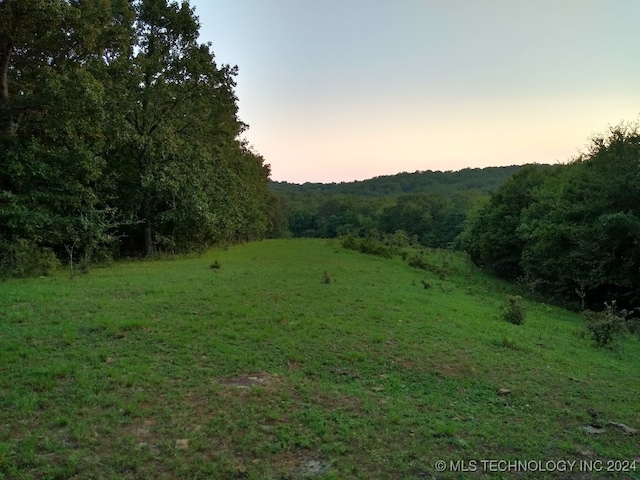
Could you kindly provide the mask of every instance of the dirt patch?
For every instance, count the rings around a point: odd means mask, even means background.
[[[328,392],[317,389],[314,394],[314,399],[317,404],[328,410],[343,409],[347,411],[351,411],[357,414],[363,414],[363,400],[355,396],[348,395],[340,392]]]
[[[150,418],[146,418],[140,423],[133,426],[132,431],[133,434],[138,440],[148,442],[154,442],[157,440],[154,433],[153,434],[153,429],[156,425],[156,421]]]
[[[217,383],[221,385],[230,386],[238,388],[247,389],[252,387],[269,385],[274,383],[276,376],[265,373],[259,373],[255,374],[245,374],[237,376],[218,379]]]
[[[304,477],[315,475],[323,475],[330,470],[330,464],[326,461],[319,459],[305,459],[299,464],[298,468],[298,472]]]
[[[295,360],[289,360],[288,363],[288,370],[291,372],[296,372],[301,371],[304,369],[304,365],[301,361]]]
[[[158,457],[162,454],[158,446],[160,440],[154,430],[157,422],[153,419],[149,418],[143,420],[143,422],[133,426],[131,432],[137,440],[137,448],[143,450],[145,449],[150,451],[153,456]]]
[[[325,459],[310,455],[309,452],[295,451],[291,451],[286,453],[273,455],[271,459],[272,466],[285,478],[300,480],[312,478],[327,474],[331,471],[331,463]]]
[[[477,373],[474,360],[464,353],[460,353],[454,356],[453,355],[442,358],[440,362],[431,366],[430,370],[436,374],[445,377],[461,378],[473,376]]]

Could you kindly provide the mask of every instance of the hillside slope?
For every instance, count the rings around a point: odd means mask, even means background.
[[[423,193],[448,193],[473,190],[486,193],[498,187],[519,170],[521,166],[514,165],[503,167],[468,168],[457,171],[420,171],[411,173],[403,172],[395,175],[381,176],[361,181],[334,183],[312,183],[296,184],[285,182],[270,182],[270,189],[276,192],[288,194],[297,193],[316,193],[373,196],[390,196]]]
[[[0,404],[4,415],[0,427],[0,478],[263,478],[464,478],[452,469],[463,465],[491,478],[637,478],[636,473],[586,472],[584,464],[575,464],[572,475],[557,470],[501,472],[480,460],[596,461],[633,460],[638,456],[638,438],[606,423],[610,421],[640,428],[636,389],[640,382],[640,343],[631,338],[616,352],[594,349],[581,334],[581,317],[563,310],[527,302],[528,318],[523,326],[503,322],[499,314],[510,286],[483,275],[456,253],[433,251],[426,255],[435,274],[408,267],[400,258],[384,259],[345,250],[337,244],[321,240],[275,240],[247,244],[179,260],[120,263],[71,280],[62,273],[52,278],[13,280],[0,284]],[[605,427],[602,434],[588,434],[583,427],[596,422]],[[445,461],[445,472],[436,469],[437,460]]]

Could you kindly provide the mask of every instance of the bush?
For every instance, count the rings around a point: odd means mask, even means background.
[[[367,238],[361,240],[360,247],[360,251],[363,253],[375,255],[380,256],[386,258],[392,258],[394,253],[392,248],[384,244],[380,241],[373,238]]]
[[[344,248],[358,251],[359,247],[360,239],[351,234],[343,238],[342,237],[341,243],[343,247]]]
[[[445,280],[452,271],[453,270],[446,259],[442,260],[441,265],[437,265],[430,257],[422,253],[418,253],[413,255],[404,257],[406,260],[409,266],[431,272],[436,275],[442,280]]]
[[[632,311],[633,316],[627,318],[627,327],[630,333],[640,336],[640,317],[637,316],[640,312],[638,308],[636,308]]]
[[[522,303],[522,297],[518,296],[511,296],[511,295],[507,297],[507,302],[503,308],[502,317],[507,321],[515,325],[520,325],[524,323],[526,318],[526,310]]]
[[[61,264],[51,249],[40,247],[34,242],[23,239],[18,239],[10,243],[3,243],[0,246],[0,275],[4,277],[21,277],[48,276]]]
[[[341,240],[341,244],[345,248],[361,252],[362,253],[380,256],[386,258],[392,258],[395,250],[390,246],[386,245],[381,241],[371,237],[362,239],[351,235],[349,235]]]
[[[387,235],[387,243],[392,246],[399,247],[407,247],[412,245],[412,239],[408,236],[406,232],[402,230],[396,230],[394,234]]]
[[[409,266],[425,270],[431,270],[431,266],[427,260],[425,256],[415,254],[409,257],[406,260]]]
[[[600,312],[588,311],[582,312],[586,322],[585,326],[587,334],[591,337],[597,347],[609,347],[621,340],[625,337],[629,330],[625,317],[627,312],[624,310],[616,313],[615,306],[615,299],[611,304],[605,303],[605,310]]]

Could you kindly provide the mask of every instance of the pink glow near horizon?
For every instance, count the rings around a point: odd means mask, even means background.
[[[201,21],[201,41],[210,41],[219,62],[239,65],[238,92],[241,119],[251,125],[245,137],[271,166],[273,180],[296,182],[341,182],[415,170],[443,170],[519,164],[567,162],[584,148],[591,136],[621,122],[637,120],[640,109],[640,63],[631,61],[640,47],[640,35],[634,20],[640,17],[640,3],[633,0],[579,1],[542,0],[535,2],[456,0],[445,2],[430,0],[310,0],[306,3],[293,0],[191,0]]]

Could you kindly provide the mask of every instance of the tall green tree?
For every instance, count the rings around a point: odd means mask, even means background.
[[[403,230],[409,235],[415,235],[419,237],[426,237],[432,229],[434,216],[443,206],[445,199],[443,196],[434,196],[426,194],[419,195],[403,196],[399,198],[394,206],[386,208],[382,214],[380,223],[382,230],[387,232],[392,233],[398,230]]]
[[[22,239],[38,247],[51,247],[63,253],[66,246],[80,247],[87,251],[105,239],[101,225],[108,222],[110,211],[98,197],[94,188],[101,176],[104,161],[101,157],[104,90],[102,85],[88,70],[87,65],[100,57],[122,37],[115,30],[118,21],[114,14],[118,6],[101,0],[70,2],[59,0],[5,0],[0,5],[0,241],[5,258],[12,243]]]
[[[46,70],[50,70],[57,65],[67,48],[65,20],[71,8],[65,1],[29,0],[6,0],[0,3],[0,138],[15,137],[20,124],[26,113],[42,104],[37,95],[41,77]]]
[[[185,246],[195,241],[205,243],[246,235],[247,223],[265,225],[260,231],[266,231],[266,213],[253,202],[254,196],[266,195],[267,171],[262,161],[245,148],[239,137],[246,127],[237,117],[237,99],[234,91],[237,68],[226,65],[218,66],[209,45],[198,43],[199,22],[188,2],[177,3],[164,0],[139,0],[132,3],[136,12],[133,45],[127,56],[116,58],[105,67],[110,96],[110,143],[106,154],[109,160],[108,170],[114,181],[118,209],[129,224],[128,233],[147,255],[163,241],[174,245],[178,242]]]
[[[14,245],[52,249],[60,256],[89,258],[119,237],[130,242],[130,249],[151,253],[154,248],[188,249],[205,246],[212,242],[256,238],[268,230],[268,165],[239,137],[247,126],[238,119],[234,77],[238,69],[226,65],[218,66],[209,45],[198,43],[199,22],[188,2],[156,0],[2,0],[0,10],[0,264],[10,263]]]
[[[560,175],[548,181],[536,194],[533,202],[523,214],[519,233],[525,243],[521,265],[527,277],[538,285],[539,290],[548,295],[555,295],[582,307],[601,308],[605,301],[617,300],[620,307],[634,308],[640,306],[640,155],[640,135],[635,127],[619,126],[614,128],[605,136],[598,136],[592,142],[590,150],[565,168]]]
[[[495,193],[491,193],[489,200],[482,208],[471,217],[463,232],[461,242],[464,248],[470,255],[473,262],[503,278],[515,280],[524,274],[520,263],[525,243],[519,232],[524,210],[530,206],[533,201],[535,192],[553,172],[550,168],[536,165],[529,165],[524,167],[503,184]]]
[[[116,55],[127,44],[126,25],[133,17],[126,0],[3,0],[0,4],[0,137],[11,137],[17,135],[23,120],[31,121],[30,114],[61,106],[52,104],[52,94],[46,90],[46,80],[52,75],[79,69],[92,59]]]

